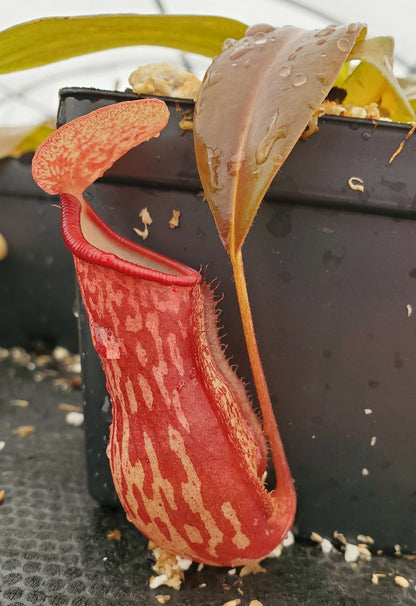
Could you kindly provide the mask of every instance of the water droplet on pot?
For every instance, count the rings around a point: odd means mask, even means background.
[[[344,259],[346,255],[346,251],[344,247],[341,243],[336,243],[332,249],[325,251],[322,257],[322,262],[324,266],[328,269],[337,269]]]
[[[337,46],[340,51],[344,52],[348,52],[351,50],[351,46],[349,40],[345,38],[340,38],[337,42]]]
[[[75,318],[79,318],[80,314],[79,302],[78,298],[76,298],[73,303],[72,310],[73,315]]]
[[[292,81],[292,85],[296,87],[304,85],[307,81],[307,76],[303,73],[299,73],[294,76]]]
[[[326,39],[322,37],[323,38],[319,38],[316,42],[316,43],[318,46],[322,45],[326,43]]]
[[[363,132],[361,136],[362,136],[362,139],[366,141],[370,139],[371,137],[371,133],[367,132]]]
[[[265,33],[262,31],[258,31],[254,36],[254,43],[257,45],[261,45],[259,46],[266,44],[268,39],[266,33]]]
[[[282,66],[279,72],[279,75],[284,78],[289,77],[292,71],[292,66],[285,65],[283,66]]]
[[[233,68],[237,67],[238,64],[235,62],[234,61],[231,65],[231,67],[235,67]]]
[[[296,57],[296,52],[292,52],[288,57],[288,61],[293,61]]]
[[[251,40],[249,38],[245,37],[244,39],[243,37],[242,43],[244,47],[248,48],[252,46]]]
[[[222,51],[224,51],[230,48],[235,44],[236,40],[232,38],[228,38],[226,39],[225,39],[222,45]]]

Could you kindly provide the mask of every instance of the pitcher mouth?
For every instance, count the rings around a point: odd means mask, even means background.
[[[117,270],[124,274],[166,285],[191,287],[201,282],[202,278],[199,272],[177,261],[131,241],[112,230],[88,203],[84,197],[81,201],[78,197],[68,194],[61,194],[61,221],[62,231],[65,243],[74,255],[95,265],[99,265]]]

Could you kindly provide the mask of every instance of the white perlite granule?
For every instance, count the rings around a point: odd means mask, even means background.
[[[65,416],[65,420],[67,424],[77,427],[79,427],[83,424],[84,420],[84,416],[83,413],[75,412],[70,412]]]
[[[346,562],[350,563],[355,562],[359,559],[360,555],[360,551],[358,546],[354,544],[348,542],[345,546],[345,551],[344,558]]]

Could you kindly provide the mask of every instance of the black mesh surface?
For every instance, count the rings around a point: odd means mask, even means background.
[[[69,425],[66,420],[68,405],[81,407],[81,393],[74,375],[54,368],[46,372],[34,367],[33,361],[16,363],[9,357],[0,362],[0,439],[2,448],[0,452],[0,490],[4,490],[4,499],[0,507],[0,606],[43,604],[51,606],[117,606],[158,605],[157,596],[170,596],[168,606],[224,605],[227,601],[241,599],[240,606],[249,606],[251,600],[258,599],[264,606],[416,604],[416,562],[402,557],[373,557],[371,561],[360,561],[354,566],[345,562],[340,550],[326,556],[313,545],[297,544],[284,550],[280,559],[264,561],[266,572],[241,578],[229,575],[227,570],[205,567],[201,572],[193,564],[180,591],[164,587],[149,589],[152,561],[145,538],[127,521],[122,511],[102,508],[87,494],[83,428]],[[32,426],[35,431],[23,437],[12,432],[21,426]],[[401,575],[410,581],[407,590],[395,584],[394,575]],[[110,541],[106,535],[115,528],[121,532],[121,541]],[[371,582],[372,573],[384,573],[377,586]]]

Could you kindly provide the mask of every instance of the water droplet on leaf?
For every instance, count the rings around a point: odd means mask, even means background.
[[[286,134],[285,129],[287,128],[287,124],[279,126],[278,123],[279,114],[277,112],[273,117],[269,126],[266,134],[260,142],[256,151],[256,161],[258,165],[263,164],[269,158],[271,150],[274,144],[278,139],[285,138]]]
[[[347,31],[348,34],[352,34],[356,32],[358,28],[358,25],[355,23],[351,23],[353,24],[349,24],[346,31]]]
[[[292,83],[292,85],[296,87],[304,85],[307,81],[307,77],[305,74],[301,73],[297,73],[293,78]]]
[[[284,78],[289,77],[292,71],[292,67],[287,65],[285,65],[281,67],[279,74],[279,75]]]
[[[228,38],[226,39],[225,39],[222,45],[222,51],[224,51],[230,48],[235,44],[236,40],[232,38]]]
[[[266,44],[268,39],[266,33],[262,32],[264,31],[258,31],[254,36],[254,43],[257,45],[262,45]]]
[[[250,51],[250,46],[240,46],[237,48],[231,53],[230,58],[233,62],[234,61],[243,56],[248,52]]]
[[[348,52],[351,50],[351,46],[349,40],[345,38],[342,38],[337,41],[337,46],[340,51],[344,52]]]
[[[270,24],[256,24],[252,26],[251,26],[246,30],[245,34],[246,36],[253,35],[254,35],[259,32],[267,33],[274,30],[274,26],[268,25]]]

